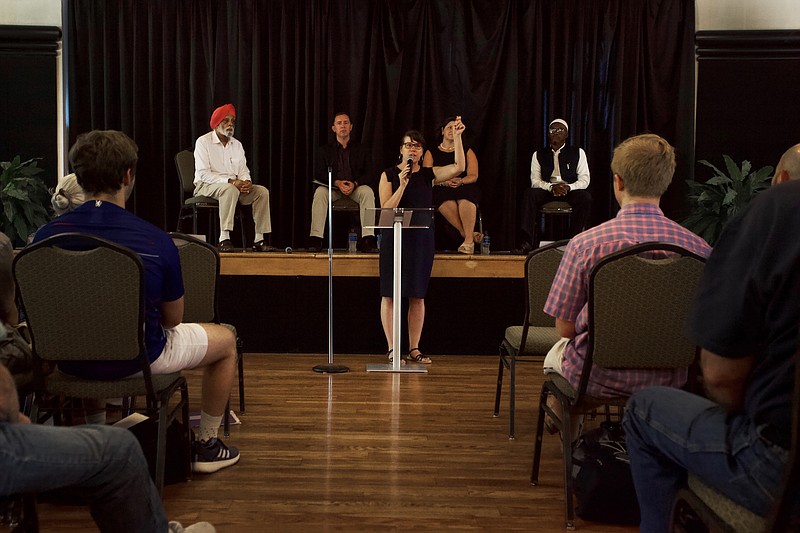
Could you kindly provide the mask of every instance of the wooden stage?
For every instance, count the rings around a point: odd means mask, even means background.
[[[274,353],[328,353],[327,313],[328,271],[328,252],[263,253],[235,252],[221,254],[221,289],[220,308],[222,320],[236,325],[247,351]],[[429,291],[426,300],[426,321],[420,348],[432,354],[495,354],[507,326],[522,323],[524,312],[524,256],[505,254],[488,255],[436,254]],[[386,344],[379,319],[379,255],[375,253],[348,253],[342,249],[333,253],[334,352],[361,353],[384,353]]]
[[[300,253],[221,253],[221,275],[306,276],[328,276],[328,253]],[[462,254],[436,254],[431,277],[452,278],[524,278],[524,264],[525,256],[504,254],[467,256]],[[379,277],[378,253],[352,253],[336,250],[333,255],[333,277]]]

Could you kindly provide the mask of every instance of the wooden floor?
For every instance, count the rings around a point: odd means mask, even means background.
[[[420,531],[564,531],[559,438],[546,435],[539,487],[529,485],[535,411],[532,403],[543,377],[535,365],[526,365],[518,371],[517,439],[508,441],[507,395],[503,397],[500,418],[492,418],[497,358],[486,356],[436,356],[428,374],[400,375],[365,372],[367,362],[383,362],[382,356],[336,356],[336,363],[349,365],[351,373],[336,375],[313,374],[311,367],[326,362],[326,356],[248,354],[245,358],[247,409],[240,426],[233,426],[229,443],[242,449],[242,459],[235,467],[165,488],[164,499],[168,517],[189,524],[201,519],[213,522],[221,533],[275,531]],[[42,531],[96,531],[86,508],[40,504]],[[578,529],[587,532],[633,532],[637,529],[584,522],[578,519]],[[189,373],[191,398],[196,406],[200,388],[198,373]]]

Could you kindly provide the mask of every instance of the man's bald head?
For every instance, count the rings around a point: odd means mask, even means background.
[[[772,181],[772,186],[787,181],[800,179],[800,142],[790,148],[784,153],[776,167],[775,174]]]

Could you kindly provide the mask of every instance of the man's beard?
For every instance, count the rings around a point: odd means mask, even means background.
[[[222,126],[218,126],[216,130],[218,134],[222,135],[226,137],[232,137],[236,128],[234,127],[223,128]]]

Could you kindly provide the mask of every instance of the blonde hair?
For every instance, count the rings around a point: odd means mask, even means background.
[[[76,175],[73,173],[65,176],[60,180],[51,198],[51,204],[57,216],[73,210],[85,202],[85,193],[77,181]]]
[[[654,134],[642,134],[625,140],[615,148],[611,165],[612,172],[621,177],[626,189],[631,196],[646,197],[659,197],[663,195],[672,181],[676,165],[674,148],[663,138]]]

